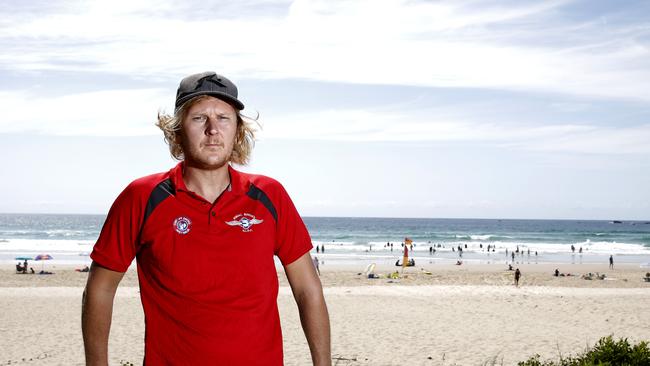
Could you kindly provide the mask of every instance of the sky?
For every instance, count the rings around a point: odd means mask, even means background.
[[[185,1],[95,0],[85,1],[7,0],[0,2],[0,153],[4,158],[0,183],[0,213],[78,213],[105,214],[119,192],[131,181],[142,176],[171,169],[175,164],[155,123],[158,111],[172,112],[178,83],[186,75],[213,70],[236,82],[246,115],[258,117],[260,127],[251,163],[241,170],[272,176],[284,185],[303,216],[650,220],[650,2],[640,1],[525,1],[303,0]]]

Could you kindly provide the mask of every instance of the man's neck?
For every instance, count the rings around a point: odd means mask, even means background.
[[[228,163],[219,168],[211,170],[194,167],[190,164],[185,164],[183,171],[183,180],[187,188],[191,191],[202,197],[213,204],[223,191],[227,189],[230,183],[230,177],[228,167]]]

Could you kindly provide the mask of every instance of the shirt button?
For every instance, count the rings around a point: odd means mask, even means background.
[[[212,211],[211,214],[213,217],[216,216],[216,212]]]

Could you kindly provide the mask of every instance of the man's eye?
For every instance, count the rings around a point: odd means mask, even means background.
[[[202,122],[206,120],[206,117],[204,116],[193,116],[191,121]]]

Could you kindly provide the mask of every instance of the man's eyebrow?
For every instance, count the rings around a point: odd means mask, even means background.
[[[188,114],[195,115],[205,115],[210,113],[207,111],[195,111]],[[234,115],[227,112],[216,112],[215,114],[220,116],[223,115]]]
[[[221,117],[225,116],[228,117],[236,117],[236,113],[230,113],[226,111],[222,111],[224,112],[215,112],[215,115]],[[192,116],[201,115],[206,115],[210,114],[209,111],[203,111],[197,111],[188,113],[188,115]]]

